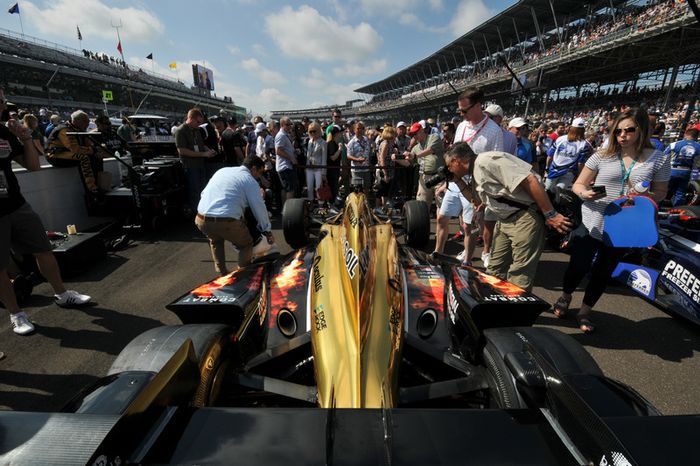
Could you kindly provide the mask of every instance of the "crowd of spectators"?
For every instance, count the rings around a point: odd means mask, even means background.
[[[531,65],[542,59],[572,53],[585,48],[598,41],[607,41],[616,33],[632,35],[637,34],[686,14],[692,14],[685,0],[655,0],[642,5],[629,4],[617,9],[614,18],[609,11],[599,13],[584,20],[578,20],[563,27],[561,33],[562,41],[556,32],[550,33],[543,38],[544,50],[541,49],[538,40],[528,40],[511,47],[505,52],[496,52],[493,56],[482,59],[465,68],[450,70],[425,82],[415,83],[408,91],[396,90],[376,95],[360,111],[370,111],[395,108],[452,93],[469,85],[483,85],[488,81],[494,79],[510,79],[510,72],[499,64],[498,56],[505,53],[511,67],[518,74],[518,68]]]
[[[126,63],[122,60],[108,55],[104,53],[97,53],[84,49],[82,51],[85,58],[93,60],[99,61],[105,64],[110,64],[115,66],[128,67]]]

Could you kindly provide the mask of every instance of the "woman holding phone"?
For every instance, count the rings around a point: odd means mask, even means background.
[[[639,182],[647,181],[651,183],[650,190],[643,194],[658,202],[665,197],[670,176],[670,162],[661,151],[655,150],[650,142],[649,119],[644,109],[631,109],[619,115],[610,127],[609,147],[590,156],[572,187],[573,192],[583,200],[582,211],[582,225],[570,242],[571,258],[563,280],[563,292],[553,307],[553,313],[560,318],[566,317],[573,293],[585,275],[591,270],[591,277],[585,289],[583,302],[577,315],[578,326],[585,333],[594,332],[594,326],[590,319],[591,311],[605,290],[607,283],[621,258],[627,249],[608,246],[603,243],[604,211],[611,201],[622,196],[639,194],[632,188]]]

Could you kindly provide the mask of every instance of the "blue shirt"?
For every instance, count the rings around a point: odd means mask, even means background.
[[[198,208],[199,213],[206,216],[242,219],[246,208],[250,207],[257,221],[257,227],[262,233],[271,231],[271,226],[268,215],[257,180],[253,177],[249,169],[243,166],[237,167],[225,167],[216,171],[202,192]]]
[[[528,139],[524,138],[517,138],[517,150],[515,155],[520,159],[528,163],[532,164],[535,159],[534,147]]]
[[[274,141],[275,149],[282,148],[287,156],[295,156],[295,150],[290,136],[282,128],[275,137]],[[276,158],[276,171],[279,172],[293,169],[293,163],[288,159],[278,155]]]
[[[700,155],[700,143],[686,139],[672,143],[666,150],[665,153],[670,157],[671,171],[671,176],[678,176],[687,177],[690,175],[690,171],[696,166]]]
[[[576,172],[579,163],[585,163],[588,158],[593,152],[592,147],[586,140],[572,141],[568,141],[568,135],[564,135],[559,137],[552,147],[548,150],[548,156],[551,160],[548,171],[548,178],[553,179],[562,176],[570,171]]]
[[[665,150],[665,146],[664,145],[659,139],[651,137],[650,140],[655,149],[663,152]]]

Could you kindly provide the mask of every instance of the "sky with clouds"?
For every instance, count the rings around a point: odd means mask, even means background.
[[[256,113],[342,103],[359,97],[352,90],[383,78],[431,54],[495,14],[513,4],[515,0],[311,0],[302,3],[276,0],[210,0],[195,2],[181,0],[121,1],[95,0],[34,0],[19,2],[25,34],[76,49],[80,48],[76,27],[80,28],[83,39],[82,48],[118,57],[116,29],[112,25],[122,25],[120,31],[125,60],[131,64],[192,84],[191,64],[197,63],[213,70],[216,95],[233,97],[235,103]],[[18,15],[0,14],[0,28],[20,32],[20,23]],[[175,71],[167,67],[172,62],[178,63]],[[7,9],[15,2],[6,0]],[[144,58],[153,53],[154,61]]]

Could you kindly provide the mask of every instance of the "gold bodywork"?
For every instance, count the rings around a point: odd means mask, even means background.
[[[403,287],[398,258],[398,246],[391,224],[382,224],[368,212],[365,195],[352,193],[346,201],[345,209],[338,224],[325,224],[322,228],[322,237],[317,248],[310,279],[310,304],[312,341],[319,405],[324,408],[395,407],[397,398],[397,382],[404,314],[402,291]]]

